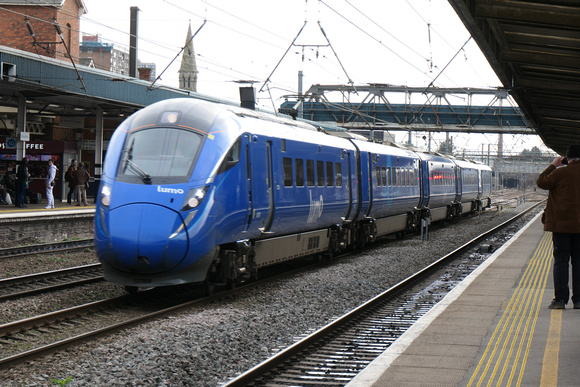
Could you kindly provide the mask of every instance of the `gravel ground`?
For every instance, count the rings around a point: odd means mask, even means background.
[[[218,386],[315,330],[392,286],[431,262],[489,228],[506,220],[525,207],[525,203],[516,209],[510,208],[500,212],[489,210],[477,217],[431,231],[429,241],[421,242],[419,238],[391,242],[373,247],[358,255],[339,259],[321,268],[309,271],[275,283],[266,284],[250,291],[242,291],[227,299],[208,306],[194,308],[189,312],[154,321],[109,337],[42,358],[10,370],[0,371],[1,386],[49,386],[69,379],[67,386]],[[9,306],[11,310],[19,309],[18,300]],[[6,311],[6,302],[0,306]]]

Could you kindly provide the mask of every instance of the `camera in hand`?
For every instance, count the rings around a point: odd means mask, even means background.
[[[568,164],[568,160],[566,157],[562,159],[562,163],[563,165],[567,165]]]

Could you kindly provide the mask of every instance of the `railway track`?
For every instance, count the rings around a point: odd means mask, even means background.
[[[67,288],[104,280],[100,263],[92,264],[69,268],[3,279],[0,279],[0,301],[21,297],[28,296],[39,293]]]
[[[453,287],[473,271],[480,263],[461,260],[450,270],[449,265],[461,255],[473,248],[492,235],[526,214],[541,203],[538,204],[472,240],[400,283],[265,361],[228,382],[226,387],[275,385],[302,386],[318,385],[331,386],[344,386],[372,361],[388,348],[394,341],[447,294]],[[487,244],[479,248],[484,252],[491,252],[492,248]]]
[[[78,249],[90,248],[94,246],[94,242],[93,238],[87,238],[83,239],[79,239],[49,243],[26,245],[13,247],[3,248],[0,249],[0,260],[21,256],[67,251]]]
[[[205,300],[184,301],[188,296],[191,300],[191,294],[178,296],[173,292],[172,297],[168,297],[163,290],[151,289],[132,295],[127,295],[93,302],[29,318],[0,325],[0,369],[4,369],[72,345],[114,333],[118,331],[157,317],[190,307]],[[172,300],[168,306],[168,299]]]
[[[304,265],[302,267],[230,290],[224,291],[208,297],[202,296],[203,290],[201,286],[164,287],[143,290],[135,294],[129,294],[109,299],[102,300],[0,325],[0,369],[5,369],[67,347],[108,335],[159,317],[176,313],[195,306],[217,301],[235,294],[238,290],[260,285],[270,281],[276,281],[282,277],[291,276],[306,269]],[[317,264],[310,264],[306,268],[311,268]]]

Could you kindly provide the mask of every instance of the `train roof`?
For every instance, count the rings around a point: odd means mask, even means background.
[[[401,157],[418,158],[417,154],[411,150],[399,147],[372,142],[357,140],[353,140],[353,141],[361,151],[371,152],[379,154],[387,154]]]
[[[453,162],[452,157],[442,155],[438,153],[426,152],[418,152],[418,154],[422,160],[426,160],[436,162],[454,163]]]

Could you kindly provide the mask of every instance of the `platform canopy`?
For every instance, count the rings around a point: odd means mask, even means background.
[[[571,143],[580,144],[580,0],[448,0],[478,45],[501,81],[536,128],[539,135],[547,146],[563,155]]]
[[[225,103],[225,101],[206,96],[193,92],[155,84],[130,77],[80,65],[74,66],[69,62],[54,59],[3,46],[0,46],[0,68],[2,72],[0,80],[0,112],[8,108],[18,109],[20,99],[25,99],[27,113],[38,116],[51,116],[85,118],[94,117],[98,106],[109,119],[121,121],[137,110],[152,103],[169,98],[194,98]]]

